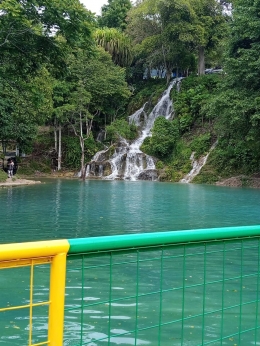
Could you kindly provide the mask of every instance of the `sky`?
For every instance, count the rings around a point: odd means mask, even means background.
[[[97,15],[101,14],[101,7],[108,2],[105,0],[80,0],[80,2],[84,4],[86,8],[92,12],[96,13]]]

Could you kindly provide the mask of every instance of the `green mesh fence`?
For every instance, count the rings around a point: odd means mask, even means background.
[[[259,249],[260,238],[256,236],[250,238],[242,237],[238,239],[201,241],[190,243],[171,244],[92,252],[69,255],[67,265],[66,299],[64,341],[65,346],[133,345],[168,346],[230,345],[235,346],[260,345],[259,316],[259,269],[260,263]]]

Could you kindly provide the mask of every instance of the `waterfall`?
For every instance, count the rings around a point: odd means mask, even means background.
[[[141,119],[142,114],[144,117],[144,123],[147,119],[147,115],[145,111],[145,107],[147,106],[148,102],[146,102],[142,107],[129,117],[129,122],[130,124],[134,123],[136,126],[141,127],[142,122]]]
[[[173,117],[173,106],[170,97],[170,92],[174,85],[179,84],[180,78],[172,81],[164,92],[162,96],[151,112],[147,115],[145,110],[147,103],[133,114],[129,118],[129,123],[133,123],[140,128],[140,134],[138,138],[131,143],[124,138],[120,138],[119,144],[115,149],[111,157],[110,147],[95,154],[88,166],[86,170],[86,176],[113,180],[117,179],[132,180],[158,180],[157,172],[155,168],[155,163],[152,157],[143,153],[140,149],[141,146],[146,137],[151,136],[151,130],[157,117],[163,116],[170,121]]]
[[[105,139],[106,135],[106,133],[104,129],[101,129],[97,136],[96,140],[97,142],[101,142]]]
[[[194,178],[196,176],[199,174],[202,168],[206,163],[209,155],[212,150],[216,147],[217,143],[217,140],[211,147],[209,151],[205,156],[201,156],[199,159],[195,159],[195,152],[192,153],[190,159],[192,163],[192,168],[190,172],[182,179],[181,178],[180,182],[185,183],[190,183]]]

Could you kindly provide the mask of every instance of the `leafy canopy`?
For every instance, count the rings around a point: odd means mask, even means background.
[[[108,4],[102,6],[102,13],[98,20],[100,28],[101,27],[116,28],[121,30],[125,30],[126,26],[126,21],[127,13],[130,9],[132,7],[131,2],[130,0],[108,0]]]

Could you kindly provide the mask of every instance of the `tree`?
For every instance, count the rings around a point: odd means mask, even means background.
[[[63,79],[55,79],[53,86],[53,112],[52,123],[54,127],[54,134],[55,150],[58,154],[58,159],[57,166],[58,172],[61,168],[62,150],[62,130],[63,126],[67,124],[68,120],[67,119],[67,115],[73,108],[69,102],[70,92],[70,84]]]
[[[107,5],[103,5],[101,11],[101,15],[98,20],[100,28],[101,27],[116,28],[123,31],[126,27],[126,21],[127,13],[130,9],[132,5],[130,0],[108,0],[108,4]]]
[[[84,170],[85,164],[85,142],[89,137],[91,133],[92,125],[94,117],[89,113],[88,108],[89,103],[91,98],[91,94],[85,89],[84,80],[80,80],[78,84],[75,89],[71,95],[70,100],[72,107],[70,114],[70,124],[75,134],[79,139],[81,151],[81,177],[85,179],[85,174]],[[85,127],[85,134],[84,131],[84,125]]]
[[[166,71],[167,79],[167,83],[169,82],[173,69],[180,70],[188,69],[193,67],[193,60],[189,45],[193,38],[192,34],[193,30],[192,23],[194,16],[194,12],[188,1],[178,0],[169,0],[165,1],[159,0],[154,1],[150,0],[145,0],[132,9],[129,13],[128,19],[128,23],[127,33],[133,37],[133,41],[138,44],[137,50],[139,57],[145,59],[145,66],[148,70],[148,78],[149,76],[149,71],[153,68]]]
[[[79,50],[76,55],[71,53],[68,63],[70,74],[65,77],[64,83],[58,82],[55,94],[55,107],[54,112],[57,117],[72,128],[74,133],[79,139],[81,150],[81,177],[85,178],[85,157],[87,149],[85,144],[92,135],[92,131],[94,122],[98,124],[101,122],[101,118],[113,112],[116,108],[124,105],[131,94],[125,81],[125,70],[112,62],[111,57],[102,47],[97,47],[94,57],[89,57],[85,51]]]
[[[91,41],[90,37],[92,16],[90,14],[78,0],[42,0],[38,1],[34,0],[30,1],[2,0],[0,6],[1,15],[0,32],[0,66],[7,62],[9,67],[5,72],[9,71],[11,75],[18,72],[27,75],[40,67],[42,63],[50,63],[57,67],[64,66],[64,57],[68,47],[81,47],[86,49],[91,46]],[[59,36],[64,38],[64,40],[56,40]]]
[[[259,96],[260,84],[259,80],[260,72],[259,51],[260,53],[260,22],[259,15],[260,1],[248,0],[237,0],[233,2],[232,21],[230,21],[230,27],[226,58],[224,67],[227,74],[224,79],[218,95],[214,98],[209,106],[208,111],[211,115],[218,116],[218,133],[220,138],[216,154],[220,169],[235,169],[243,172],[250,173],[260,171],[260,100]]]
[[[217,0],[190,0],[195,12],[194,27],[194,46],[198,53],[198,75],[202,75],[205,74],[205,52],[216,48],[224,37],[227,32],[226,27],[226,22],[222,7]]]
[[[129,12],[127,33],[132,36],[134,42],[139,44],[137,48],[138,55],[146,61],[146,66],[148,70],[152,68],[162,68],[166,70],[167,78],[168,82],[172,72],[173,68],[177,70],[189,70],[194,68],[194,54],[198,56],[198,60],[200,67],[199,74],[203,74],[205,70],[205,62],[204,58],[205,50],[211,50],[217,46],[223,32],[222,24],[225,23],[222,13],[222,9],[216,0],[203,1],[195,0],[145,0],[141,2]]]
[[[36,125],[41,123],[42,119],[39,115],[42,111],[39,107],[43,107],[40,99],[44,93],[40,88],[37,84],[37,76],[42,73],[43,68],[54,76],[66,75],[67,71],[66,58],[71,52],[76,50],[80,47],[90,51],[94,43],[91,36],[93,17],[78,0],[33,0],[29,1],[9,0],[2,0],[0,4],[0,82],[3,86],[1,93],[1,99],[0,122],[14,127],[21,146],[36,134]],[[51,111],[51,107],[45,106],[46,117]],[[6,130],[2,129],[1,140]],[[31,109],[32,103],[36,109]],[[29,100],[25,108],[25,101]]]
[[[0,78],[0,139],[3,144],[13,140],[18,145],[20,152],[25,151],[30,147],[32,139],[35,137],[37,130],[37,125],[43,124],[51,115],[52,111],[52,79],[47,70],[43,67],[35,76],[25,81],[17,77],[16,85],[10,81]]]
[[[151,155],[161,158],[166,157],[171,154],[175,146],[176,142],[179,137],[179,131],[177,122],[166,120],[164,116],[159,116],[155,121],[154,126],[152,130],[152,137],[147,137],[144,142],[141,148],[143,151]]]
[[[194,39],[194,23],[196,15],[194,9],[189,1],[184,1],[174,0],[165,2],[161,0],[159,0],[157,7],[160,14],[162,25],[162,48],[163,56],[167,77],[167,81],[169,81],[173,68],[176,68],[178,75],[178,70],[192,69],[194,60],[192,56],[193,51],[189,48]]]
[[[130,65],[132,61],[133,57],[132,50],[132,44],[130,38],[125,34],[114,28],[111,29],[107,28],[102,29],[97,29],[94,33],[94,37],[98,46],[100,46],[106,50],[111,56],[114,63],[122,67],[125,67]]]
[[[233,86],[243,88],[250,90],[259,90],[260,86],[260,63],[259,59],[260,45],[260,26],[259,13],[260,1],[247,0],[245,1],[237,0],[234,2],[233,15],[233,19],[230,25],[230,39],[228,43],[228,53],[225,68],[229,77],[229,81]]]

